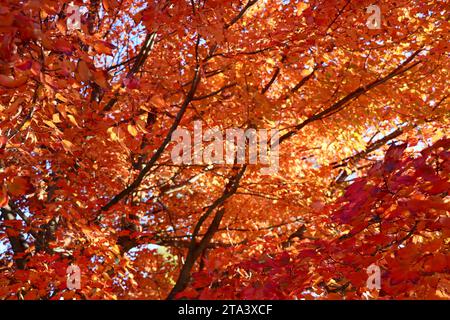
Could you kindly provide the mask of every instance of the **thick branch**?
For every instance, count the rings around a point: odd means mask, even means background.
[[[280,143],[292,137],[307,125],[317,120],[323,119],[328,117],[341,110],[346,107],[349,102],[355,99],[374,88],[375,88],[391,79],[404,73],[420,63],[420,61],[414,63],[407,67],[405,67],[408,63],[412,61],[423,49],[419,49],[395,69],[386,76],[372,82],[365,86],[360,87],[347,95],[343,98],[338,101],[328,108],[308,118],[299,124],[293,127],[291,130],[280,137],[279,142]]]
[[[249,0],[248,2],[242,9],[229,23],[225,24],[225,29],[227,29],[229,28],[236,23],[239,19],[243,17],[243,16],[249,8],[253,6],[259,0]]]
[[[16,264],[18,269],[25,269],[27,258],[25,253],[29,246],[25,239],[24,235],[17,230],[15,230],[10,226],[6,226],[6,232],[12,249],[14,253],[14,260]],[[0,209],[2,219],[7,222],[16,220],[16,215],[9,206]]]
[[[106,211],[126,196],[132,192],[139,186],[146,175],[152,167],[160,157],[171,140],[172,135],[177,128],[183,116],[186,111],[189,104],[192,100],[194,96],[195,92],[200,81],[199,68],[198,64],[195,69],[192,85],[185,99],[184,100],[180,109],[176,116],[174,121],[165,138],[162,143],[157,150],[146,164],[134,181],[130,185],[115,196],[105,205],[101,209],[102,211]]]
[[[225,211],[222,206],[226,200],[230,197],[237,191],[240,181],[246,170],[245,164],[229,181],[220,197],[214,201],[212,205],[208,207],[207,211],[199,219],[193,231],[191,240],[185,263],[183,265],[176,283],[166,299],[170,300],[175,298],[176,294],[184,290],[187,286],[189,282],[192,269],[194,266],[197,260],[203,251],[209,244],[212,238],[217,231],[219,227]],[[205,221],[216,209],[218,209],[214,217],[205,234],[198,244],[196,241],[196,237]]]

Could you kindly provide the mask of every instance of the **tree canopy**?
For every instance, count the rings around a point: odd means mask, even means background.
[[[445,1],[427,0],[372,1],[368,0],[146,0],[5,0],[0,5],[0,299],[448,299],[450,295],[450,141],[447,137],[449,126],[449,7]],[[173,163],[174,133],[182,128],[193,132],[195,122],[224,132],[230,128],[279,130],[279,163],[277,171],[263,175],[261,163]],[[67,286],[67,269],[76,265],[81,273],[80,286],[75,291]],[[372,264],[381,270],[380,288],[367,288],[368,268]],[[374,28],[369,19],[380,19]]]

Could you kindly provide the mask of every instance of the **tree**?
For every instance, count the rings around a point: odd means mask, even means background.
[[[7,299],[112,299],[246,298],[282,299],[305,298],[449,298],[449,140],[444,138],[449,126],[448,86],[449,54],[448,8],[442,1],[378,1],[380,18],[367,11],[372,1],[283,1],[279,0],[187,1],[94,0],[88,1],[5,1],[0,8],[0,201],[1,215],[0,244],[0,297]],[[173,134],[183,128],[192,131],[199,120],[205,128],[279,129],[279,171],[262,175],[260,163],[173,163]],[[367,269],[372,263],[381,269],[381,290],[367,289]],[[71,290],[67,285],[67,267],[77,265],[81,272],[81,289]],[[379,26],[367,21],[379,18]]]
[[[297,241],[281,248],[276,245],[264,246],[264,251],[238,263],[222,262],[224,267],[217,267],[217,261],[210,261],[211,266],[194,274],[192,285],[177,296],[190,298],[249,299],[290,299],[323,297],[328,299],[345,298],[362,299],[367,297],[394,298],[448,298],[449,279],[448,274],[449,258],[447,241],[450,226],[448,197],[449,181],[449,155],[450,139],[444,139],[425,149],[418,157],[404,156],[406,144],[390,146],[384,160],[376,162],[364,177],[356,179],[336,202],[324,211],[328,213],[309,235],[303,227],[301,234],[295,234]],[[380,289],[367,287],[367,272],[371,264],[380,267]],[[237,251],[246,251],[246,246],[238,246]]]

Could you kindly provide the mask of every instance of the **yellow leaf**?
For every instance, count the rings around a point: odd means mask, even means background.
[[[267,58],[269,59],[266,59],[266,61],[269,65],[274,66],[276,62],[275,61],[275,60],[271,58]]]
[[[107,129],[107,131],[109,134],[112,141],[117,141],[118,139],[117,135],[115,131],[115,128],[113,127],[111,127]]]
[[[128,132],[134,137],[137,136],[138,132],[137,133],[136,127],[130,124],[127,127]]]
[[[151,112],[150,109],[145,106],[141,105],[140,108],[141,109],[148,112]]]
[[[21,129],[21,131],[24,131],[25,130],[30,126],[31,122],[30,120],[29,120],[25,122]]]
[[[157,108],[161,108],[165,106],[165,102],[163,98],[161,96],[155,95],[150,99],[150,102]]]
[[[111,140],[114,141],[119,141],[120,143],[120,139],[124,137],[124,134],[123,129],[122,131],[120,127],[110,127],[107,131],[110,135]]]
[[[58,113],[54,113],[56,114],[53,114],[52,118],[52,122],[55,123],[61,123],[62,121],[61,122],[60,117]]]
[[[146,123],[142,118],[141,120],[140,118],[136,120],[136,124],[138,128],[141,132],[148,133],[148,131],[146,129]]]
[[[304,77],[309,75],[310,73],[311,75],[312,70],[308,68],[309,69],[304,69],[301,73],[302,76]]]
[[[111,251],[116,255],[120,255],[120,250],[118,246],[116,245],[112,246],[111,247]]]
[[[68,114],[67,116],[70,122],[76,126],[79,127],[78,123],[76,121],[75,117],[72,115]]]
[[[44,123],[50,127],[54,129],[57,129],[56,125],[51,121],[49,120],[43,120]]]
[[[62,142],[62,144],[65,150],[69,152],[72,152],[72,150],[74,146],[70,141],[63,139]]]
[[[56,93],[55,98],[65,103],[67,102],[67,100],[64,96],[59,93]]]

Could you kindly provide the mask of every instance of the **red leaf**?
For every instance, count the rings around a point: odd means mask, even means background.
[[[5,207],[8,203],[9,199],[6,186],[4,185],[3,185],[0,191],[0,208],[1,208]]]
[[[2,86],[8,88],[14,88],[19,87],[23,85],[27,82],[28,78],[27,76],[23,76],[16,78],[17,79],[1,74],[0,75],[0,86]]]
[[[23,71],[25,71],[31,69],[32,65],[33,65],[33,61],[31,60],[27,60],[23,62],[16,65],[15,67],[20,70]]]
[[[140,83],[139,79],[138,79],[134,77],[128,77],[123,80],[124,85],[129,89],[136,89],[140,87]]]
[[[394,144],[390,146],[386,153],[385,158],[385,160],[386,162],[399,160],[407,146],[406,142],[405,144],[395,145]]]
[[[18,176],[13,178],[12,181],[7,184],[8,190],[11,195],[16,196],[21,196],[23,195],[32,193],[34,190],[34,188],[30,181],[29,177]]]

